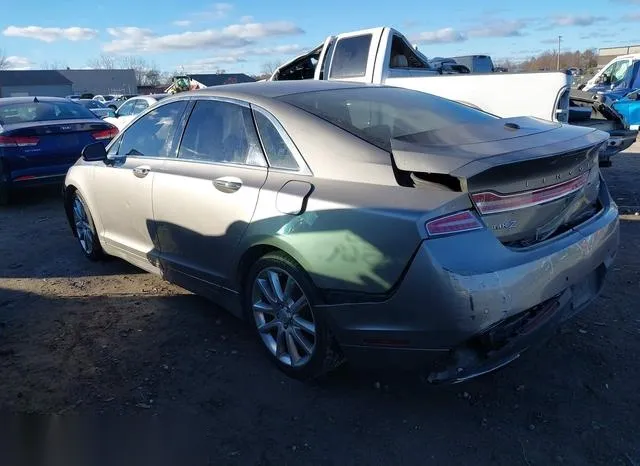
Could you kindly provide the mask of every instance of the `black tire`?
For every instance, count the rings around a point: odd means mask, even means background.
[[[101,246],[94,222],[90,211],[86,202],[82,196],[77,190],[71,195],[70,204],[71,214],[73,221],[73,226],[74,232],[83,253],[89,260],[96,261],[104,259],[105,255]],[[79,201],[86,215],[86,221],[90,228],[91,238],[92,242],[91,247],[85,247],[86,241],[83,245],[83,239],[77,230],[75,212],[74,214],[75,201]]]
[[[338,367],[344,360],[337,344],[332,336],[327,324],[321,313],[314,308],[319,301],[316,290],[310,279],[301,267],[286,254],[279,252],[273,252],[265,255],[256,261],[250,269],[246,278],[243,292],[245,316],[267,356],[277,367],[287,375],[298,380],[307,380],[317,378]],[[254,298],[254,285],[258,286],[255,281],[267,270],[280,270],[292,277],[307,299],[308,307],[304,308],[311,312],[315,326],[315,334],[313,350],[304,365],[296,366],[284,362],[277,357],[267,345],[263,339],[263,334],[258,329],[260,317],[253,310]]]

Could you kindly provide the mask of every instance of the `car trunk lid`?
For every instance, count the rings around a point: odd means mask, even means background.
[[[454,188],[449,181],[449,188],[466,193],[485,223],[503,243],[516,247],[528,246],[549,238],[589,218],[598,210],[599,177],[598,154],[609,135],[597,130],[562,125],[532,118],[497,119],[485,124],[464,125],[399,137],[392,140],[392,151],[394,162],[398,170],[410,172],[420,178],[428,180],[444,177],[457,180]]]
[[[117,130],[114,126],[96,119],[78,120],[68,120],[33,122],[8,125],[3,126],[0,135],[0,144],[4,151],[13,153],[18,156],[12,163],[13,169],[20,170],[46,166],[72,164],[80,157],[82,150],[86,145],[100,141],[106,144],[117,134]]]

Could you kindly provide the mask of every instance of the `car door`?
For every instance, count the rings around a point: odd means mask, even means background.
[[[185,128],[176,159],[167,160],[160,174],[156,174],[153,187],[153,207],[162,266],[166,274],[174,273],[173,280],[180,281],[175,272],[191,279],[223,286],[236,262],[237,246],[253,216],[259,193],[267,177],[266,161],[259,142],[249,105],[244,102],[202,97],[196,101]]]
[[[181,100],[165,104],[152,110],[128,127],[109,148],[110,163],[100,167],[95,171],[94,188],[98,211],[103,228],[102,236],[108,247],[116,248],[120,255],[142,267],[146,266],[158,254],[153,230],[152,195],[152,188],[155,172],[160,169],[166,158],[175,156],[177,128],[183,123],[181,119],[187,106],[187,101]]]

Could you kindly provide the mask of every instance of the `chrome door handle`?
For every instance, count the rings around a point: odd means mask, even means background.
[[[213,181],[214,186],[220,191],[226,193],[232,193],[238,191],[242,186],[242,180],[236,177],[227,176],[229,177],[224,177],[218,178]]]
[[[151,166],[144,165],[133,168],[133,172],[135,176],[139,178],[143,178],[148,175],[151,170]]]

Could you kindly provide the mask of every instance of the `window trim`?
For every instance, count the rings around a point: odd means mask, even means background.
[[[265,109],[255,104],[251,104],[251,109],[254,114],[253,117],[255,126],[259,137],[260,143],[270,171],[275,171],[285,173],[296,173],[307,176],[313,176],[313,173],[295,144],[279,121],[269,112]],[[270,160],[259,128],[255,117],[255,113],[259,113],[266,118],[274,127],[284,142],[298,165],[298,169],[292,169],[273,167]]]
[[[265,165],[256,165],[242,164],[227,162],[219,162],[208,160],[195,159],[179,157],[179,153],[189,121],[196,106],[199,101],[210,101],[223,102],[240,106],[245,108],[251,111],[251,106],[248,102],[241,100],[232,98],[217,96],[189,96],[190,106],[185,113],[184,121],[182,125],[181,133],[176,145],[174,156],[175,160],[206,165],[218,166],[267,170],[269,167],[269,162],[265,152],[253,114],[251,114],[251,119],[254,126],[264,161]]]

